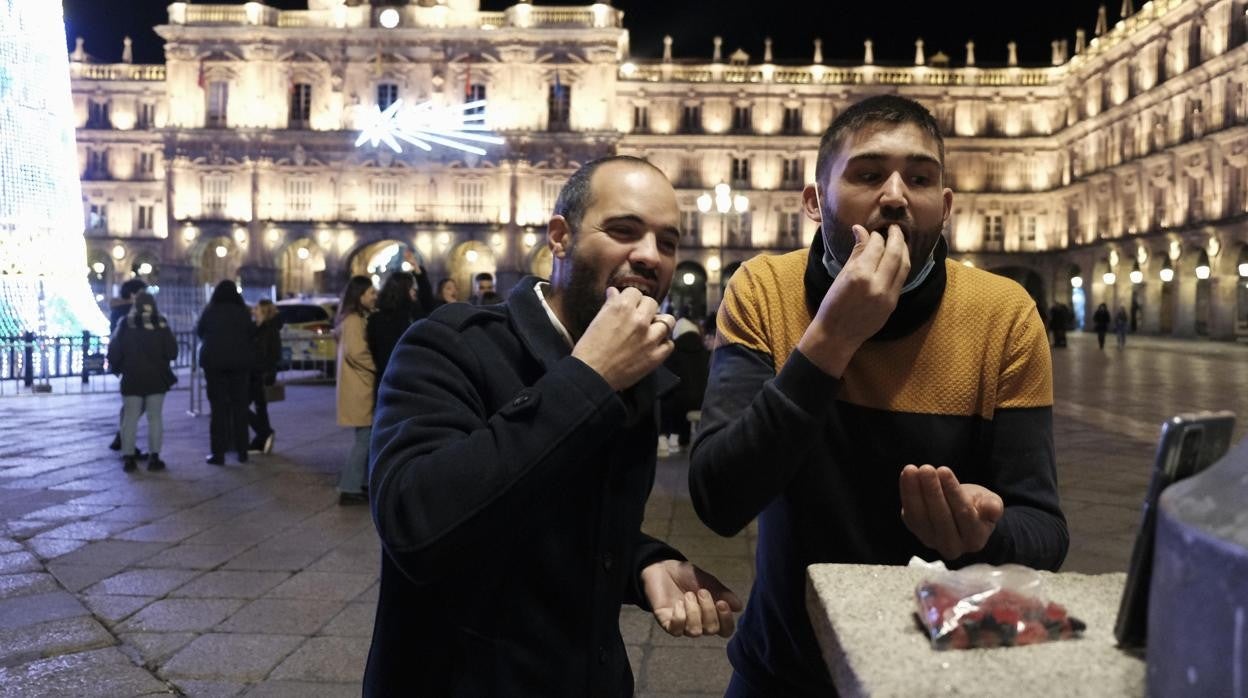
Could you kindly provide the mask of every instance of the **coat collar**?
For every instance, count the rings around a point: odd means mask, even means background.
[[[884,325],[871,339],[876,340],[890,340],[902,338],[912,333],[930,319],[941,303],[947,280],[945,262],[947,254],[947,245],[942,235],[937,241],[933,254],[935,263],[930,273],[920,286],[901,296],[897,306]],[[808,308],[813,319],[832,284],[832,280],[823,263],[824,246],[822,230],[818,229],[813,237],[804,277],[805,297]]]
[[[530,354],[548,371],[560,360],[572,352],[557,329],[553,326],[534,289],[537,284],[546,281],[534,276],[529,276],[522,279],[508,294],[507,303],[512,328]],[[665,367],[661,366],[632,388],[623,392],[622,396],[630,407],[646,405],[669,392],[679,384],[679,379]]]

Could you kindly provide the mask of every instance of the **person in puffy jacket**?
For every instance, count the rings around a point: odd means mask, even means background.
[[[120,388],[123,398],[121,441],[125,472],[137,469],[136,439],[139,416],[143,411],[147,414],[149,450],[148,471],[161,471],[167,466],[159,457],[163,435],[162,407],[166,393],[177,380],[169,366],[177,355],[177,344],[166,320],[159,315],[154,297],[146,292],[139,292],[135,297],[129,313],[119,321],[109,344],[108,361],[111,372],[121,376]]]
[[[252,340],[255,330],[250,313],[233,281],[224,279],[215,288],[209,303],[202,312],[196,326],[196,333],[201,341],[199,358],[211,411],[210,426],[210,452],[205,461],[213,465],[223,465],[225,451],[236,451],[240,463],[247,462],[248,430],[248,390],[250,375],[254,362]]]

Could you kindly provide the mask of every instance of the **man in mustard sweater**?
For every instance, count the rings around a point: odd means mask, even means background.
[[[835,693],[805,609],[805,569],[820,562],[903,564],[913,555],[961,566],[974,562],[1015,563],[1055,570],[1065,557],[1069,537],[1058,499],[1052,435],[1052,379],[1046,332],[1030,296],[1011,280],[947,260],[942,232],[950,217],[954,193],[943,185],[944,145],[938,126],[923,106],[898,96],[878,96],[856,103],[836,118],[820,141],[815,183],[803,191],[805,214],[822,225],[809,250],[751,259],[732,277],[719,311],[717,339],[699,433],[691,453],[690,490],[701,520],[721,535],[731,536],[759,517],[756,581],[728,653],[735,670],[728,696],[825,695]]]

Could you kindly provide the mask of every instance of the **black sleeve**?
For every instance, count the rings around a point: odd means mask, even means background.
[[[122,335],[124,331],[124,324],[120,324],[113,333],[110,339],[107,354],[107,359],[110,372],[114,375],[121,375],[124,363],[124,350],[122,346]]]
[[[719,535],[734,536],[785,490],[819,433],[841,382],[823,372],[795,349],[778,375],[774,373],[771,357],[737,344],[719,346],[713,354],[707,390],[703,403],[701,426],[691,448],[689,482],[693,504],[701,520]]]
[[[424,320],[406,334],[392,355],[392,368],[383,377],[371,446],[372,464],[370,479],[375,523],[387,552],[416,583],[465,573],[478,559],[491,556],[514,535],[541,535],[520,529],[528,518],[519,514],[559,487],[573,469],[584,467],[584,454],[598,447],[624,422],[625,404],[597,373],[577,359],[569,356],[552,365],[547,373],[496,412],[487,412],[483,389],[486,373],[470,342],[456,330],[439,322]]]
[[[171,362],[177,360],[178,349],[176,340],[172,332],[168,327],[163,327],[161,331],[162,346],[164,355],[167,362]]]

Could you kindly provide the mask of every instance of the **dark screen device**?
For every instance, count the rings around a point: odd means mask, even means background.
[[[1148,604],[1155,538],[1158,500],[1163,490],[1170,485],[1202,471],[1224,455],[1229,447],[1235,420],[1234,413],[1223,411],[1177,415],[1163,424],[1148,489],[1142,508],[1141,522],[1135,541],[1126,583],[1115,625],[1115,633],[1119,646],[1130,649],[1143,648],[1146,642]]]

